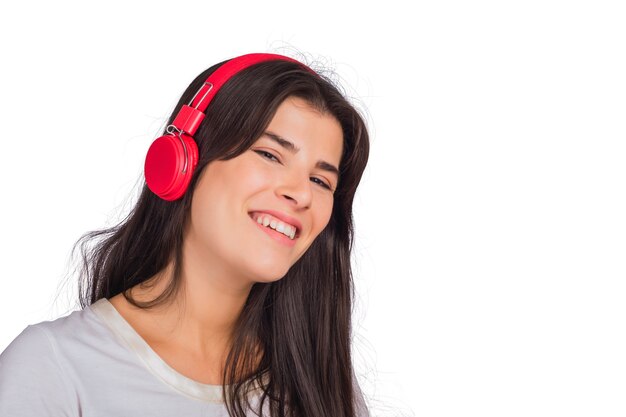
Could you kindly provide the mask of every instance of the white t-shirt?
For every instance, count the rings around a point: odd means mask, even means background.
[[[164,417],[179,416],[228,417],[220,386],[200,383],[179,373],[162,360],[120,314],[105,297],[84,309],[75,311],[64,317],[28,326],[0,355],[0,417],[43,416],[91,417],[144,416]],[[357,410],[360,416],[368,416],[358,384],[356,386]],[[257,385],[251,395],[251,404],[257,409],[261,391]],[[267,398],[264,404],[264,415],[269,416]]]

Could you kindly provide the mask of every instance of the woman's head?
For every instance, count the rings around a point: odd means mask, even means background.
[[[369,139],[365,124],[359,113],[327,78],[312,73],[298,63],[277,60],[261,62],[239,72],[221,87],[206,110],[206,115],[195,134],[199,159],[185,194],[177,201],[164,201],[144,185],[138,202],[126,219],[113,228],[84,235],[89,239],[104,234],[110,235],[89,253],[83,252],[86,280],[79,288],[82,306],[122,292],[131,303],[146,309],[170,299],[180,290],[183,250],[191,240],[197,249],[224,262],[254,284],[234,330],[233,345],[228,357],[224,382],[247,381],[269,371],[271,377],[267,392],[274,401],[288,403],[302,415],[352,416],[352,373],[350,347],[351,308],[353,288],[350,259],[353,238],[352,203],[368,159]],[[255,212],[275,210],[300,222],[301,227],[292,246],[280,243],[253,221]],[[173,268],[166,289],[151,302],[137,303],[125,292],[167,268]],[[189,102],[218,64],[201,73],[186,89],[168,121],[169,126],[181,107]],[[293,152],[278,143],[282,137],[301,150]],[[260,363],[252,362],[259,342],[263,353]],[[236,395],[241,385],[232,384],[231,388]]]

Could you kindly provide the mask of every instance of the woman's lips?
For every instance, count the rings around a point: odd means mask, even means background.
[[[268,226],[264,226],[263,224],[260,224],[253,218],[250,212],[249,216],[252,222],[265,233],[273,239],[278,242],[290,247],[294,246],[297,239],[298,239],[298,235],[296,234],[293,240],[288,237],[282,233],[275,230]]]
[[[285,213],[273,210],[253,210],[249,212],[250,216],[254,218],[258,215],[267,214],[276,219],[284,223],[296,228],[296,232],[295,237],[299,237],[302,229],[302,225],[299,220],[286,214]]]

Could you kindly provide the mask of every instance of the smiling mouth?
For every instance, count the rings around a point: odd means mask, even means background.
[[[295,227],[296,230],[294,236],[293,241],[297,240],[300,236],[300,229],[297,227]],[[255,212],[248,212],[249,217],[255,222],[257,222],[255,219],[253,213]],[[276,230],[268,226],[264,226],[262,227],[267,227],[279,234],[283,235],[288,238],[289,237]],[[293,225],[289,225],[292,226],[293,228]]]

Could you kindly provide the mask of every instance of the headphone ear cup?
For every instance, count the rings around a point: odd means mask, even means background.
[[[179,136],[167,135],[157,138],[151,145],[146,156],[144,167],[144,174],[148,188],[159,197],[167,201],[173,201],[179,199],[185,192],[189,184],[198,161],[198,149],[193,137],[183,134]],[[187,160],[186,172],[182,171]],[[186,147],[186,153],[183,141]]]

